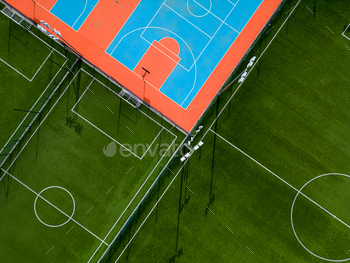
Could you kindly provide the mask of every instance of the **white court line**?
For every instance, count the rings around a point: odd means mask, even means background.
[[[265,34],[267,35],[274,27],[273,25],[272,28]]]
[[[216,31],[213,36],[206,45],[200,54],[195,61],[195,66],[198,59],[199,59],[210,43],[217,33],[221,28],[223,24],[222,22],[221,24]],[[185,102],[187,99],[191,94],[194,88],[194,86],[189,92],[188,94],[183,101],[180,106],[182,106]],[[234,6],[226,17],[224,21],[226,21],[226,20],[234,9]],[[196,96],[200,90],[200,88],[195,95]],[[207,79],[212,75],[210,74]],[[220,59],[222,60],[224,57],[224,56]],[[229,51],[227,49],[227,52],[225,54]],[[215,68],[214,71],[216,68],[215,66]],[[248,25],[248,22],[247,23]]]
[[[37,193],[33,190],[18,179],[8,172],[1,168],[1,170],[7,174],[19,183],[37,196],[60,212],[78,225],[82,228],[88,232],[96,238],[108,246],[109,246],[107,243],[89,230],[73,218],[61,210],[43,197],[39,194]]]
[[[230,230],[232,229],[230,229],[226,226],[227,229],[233,234],[235,234]]]
[[[131,204],[141,190],[155,170],[166,155],[169,150],[177,139],[176,135],[175,138],[167,150],[150,173],[146,179],[140,187],[137,192],[132,199],[128,204],[119,217],[107,234],[104,239],[104,242],[110,234],[118,223]],[[149,192],[156,180],[155,180],[152,185],[147,191],[137,205],[134,210],[130,215],[118,232],[111,243],[112,245],[114,241],[117,238],[124,227],[128,222],[131,217],[133,216],[133,212],[137,209]],[[93,258],[102,245],[104,243],[100,243],[100,244],[93,254],[90,258],[88,262],[90,262]],[[160,197],[160,198],[157,203],[159,202],[164,194]],[[176,178],[178,174],[177,174],[174,179]],[[188,159],[184,162],[186,163]],[[152,210],[153,211],[154,207]],[[109,248],[110,244],[108,247]]]
[[[205,94],[207,95],[215,86],[214,86]]]
[[[254,254],[250,249],[246,246],[247,249],[253,254]]]
[[[95,207],[93,206],[85,213],[87,214]]]
[[[106,196],[114,187],[114,186],[110,188],[106,193]]]
[[[210,129],[208,129],[212,132],[227,143],[247,157],[260,166],[280,180],[296,191],[302,195],[314,204],[330,215],[344,225],[350,229],[350,226],[331,213],[306,195],[293,186],[283,179],[276,174],[260,163],[247,154],[237,147],[230,142],[214,131]]]
[[[206,208],[213,214],[214,214],[207,205]]]
[[[87,6],[88,0],[86,0],[85,3],[85,4],[84,8],[82,12],[74,23],[71,27],[72,29],[85,11]]]
[[[14,67],[12,66],[8,63],[0,58],[0,60],[12,69],[25,78],[29,81],[32,82],[35,77],[46,62],[52,53],[54,51],[52,50],[46,58],[39,68],[35,73],[33,77],[31,79],[22,73]]]
[[[208,10],[203,6],[196,1],[194,0],[192,1],[194,2],[205,10],[210,14],[216,18],[221,22],[228,26],[229,27],[237,33],[239,34],[240,32],[231,26],[227,23],[226,22],[227,17],[226,19],[225,17],[225,21],[216,16],[214,13],[210,12],[210,10]],[[233,5],[234,5],[233,9],[235,8],[237,4],[235,5],[231,3]]]
[[[348,50],[349,49],[350,51],[350,48],[346,46]]]
[[[186,159],[182,167],[181,167],[176,175],[165,190],[164,192],[143,221],[142,223],[125,247],[115,262],[116,262],[120,259],[123,254],[135,237],[136,235],[149,217],[158,204],[161,200],[172,184],[189,159]],[[281,26],[277,31],[264,50],[257,60],[256,62],[258,62],[276,37],[279,33],[294,11],[301,1],[302,0],[299,0],[297,4],[289,11],[293,10],[288,16]],[[242,84],[240,84],[238,88],[237,88],[223,108],[215,119],[210,126],[210,128],[212,127],[220,116],[232,99],[236,94]],[[88,262],[90,262],[93,257],[102,244],[100,244],[100,245]],[[203,138],[206,136],[209,131],[209,128],[204,135]],[[253,63],[255,64],[251,68],[253,69],[257,63]],[[249,75],[251,71],[247,73]],[[116,236],[116,238],[119,234],[119,232]],[[114,239],[111,244],[113,244]]]
[[[114,114],[114,112],[106,106],[107,109],[113,114]]]
[[[46,252],[47,255],[54,247],[54,245],[51,249]]]
[[[128,174],[134,167],[133,165],[128,171],[128,172],[125,173]]]
[[[170,9],[172,11],[187,22],[197,29],[209,38],[212,39],[212,36],[209,35],[202,30],[191,22],[185,18],[180,14],[166,4],[163,5],[169,8],[167,9]]]
[[[133,134],[135,133],[133,132],[132,131],[127,125],[126,128]]]
[[[186,186],[187,189],[193,194],[194,194],[192,190],[187,187],[189,186]]]
[[[187,115],[194,107],[194,106],[185,114]]]
[[[294,9],[294,5],[290,10],[286,12],[287,15],[290,11],[294,10],[293,7]]]
[[[75,227],[73,226],[65,233],[67,234]]]
[[[141,158],[143,158],[151,147],[156,140],[163,130],[163,128],[161,128],[160,132],[159,132],[152,142],[150,146],[149,144],[149,146],[145,152],[142,156]]]
[[[333,34],[335,33],[330,29],[329,29],[327,25],[326,28]]]
[[[313,15],[314,13],[307,5],[306,7]]]

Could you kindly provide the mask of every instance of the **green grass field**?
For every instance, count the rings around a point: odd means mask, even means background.
[[[171,156],[184,139],[184,135],[157,115],[143,106],[138,110],[119,97],[120,88],[85,64],[78,62],[45,112],[6,167],[0,171],[0,262],[98,262],[106,249],[111,246],[101,262],[268,262],[321,262],[350,260],[350,219],[348,207],[350,180],[349,149],[350,111],[349,96],[350,78],[350,41],[341,35],[350,22],[348,1],[344,0],[331,1],[321,0],[287,1],[257,42],[240,69],[246,65],[252,55],[259,57],[242,85],[235,84],[224,92],[199,123],[204,126],[203,133],[199,133],[192,145],[202,140],[205,144],[182,164],[178,155],[165,167]],[[0,32],[0,58],[23,74],[26,78],[4,63],[0,63],[0,88],[0,104],[4,109],[0,115],[0,144],[6,143],[27,113],[12,110],[17,107],[30,109],[42,94],[65,59],[56,52],[50,55],[50,50],[30,35],[10,28],[8,19],[0,14],[1,28],[5,29]],[[127,225],[122,227],[161,171],[162,175]]]
[[[279,20],[268,34],[264,32],[262,39],[257,42],[250,56],[264,53],[241,86],[236,85],[221,96],[219,105],[220,115],[214,124],[216,103],[200,124],[204,125],[203,146],[193,154],[167,190],[163,187],[160,201],[148,215],[159,197],[149,206],[147,220],[131,225],[120,244],[103,262],[211,262],[321,262],[350,260],[350,219],[348,209],[350,178],[350,143],[348,133],[350,129],[350,106],[349,102],[350,72],[350,42],[341,35],[345,26],[350,22],[348,1],[286,1],[282,9]],[[232,93],[232,100],[228,100]]]
[[[89,262],[96,262],[127,220],[166,164],[185,136],[160,117],[142,105],[137,110],[128,102],[119,97],[120,88],[88,66],[79,61],[76,65],[72,74],[68,75],[54,96],[50,104],[41,114],[41,119],[33,124],[31,131],[0,171],[0,222],[0,254],[2,262]],[[0,116],[0,122],[2,127],[1,138],[3,144],[8,140],[26,113],[19,116],[12,108],[30,109],[40,96],[44,97],[55,89],[49,85],[46,93],[45,89],[60,67],[66,59],[49,50],[41,41],[28,34],[28,41],[17,43],[17,39],[25,35],[26,30],[14,37],[16,31],[6,32],[2,31],[0,58],[13,67],[0,63],[1,76],[6,76],[0,79],[1,104],[4,110]],[[10,24],[9,19],[1,15],[1,27],[7,28]],[[42,67],[31,81],[38,67]],[[52,65],[47,66],[48,62],[42,63],[46,58]],[[20,28],[11,21],[12,27]],[[9,45],[10,53],[6,52]]]

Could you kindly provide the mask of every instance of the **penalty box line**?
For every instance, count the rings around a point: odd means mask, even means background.
[[[106,245],[109,246],[107,243],[85,227],[67,214],[57,207],[50,202],[39,194],[37,193],[29,187],[14,176],[7,171],[1,168],[1,170],[7,174],[23,186],[40,198],[53,207],[58,211],[62,213],[62,214],[66,216],[75,223],[81,227]]]
[[[117,220],[111,228],[103,240],[105,241],[108,237],[115,227],[127,210],[133,201],[146,183],[155,170],[159,165],[163,159],[167,154],[178,137],[176,135],[174,139],[166,151],[150,173],[145,180],[126,207]],[[135,211],[136,211],[147,195],[152,188],[154,184],[157,180],[158,179],[156,179],[144,195],[128,218],[118,232],[108,247],[106,251],[107,251],[109,247],[113,244],[115,240],[119,235],[122,230],[129,221],[132,216],[133,216]],[[102,241],[100,244],[93,254],[90,258],[88,262],[89,263],[93,258],[102,245]],[[165,168],[164,166],[163,171]]]
[[[80,69],[83,71],[92,78],[96,81],[100,83],[102,85],[107,89],[119,97],[119,98],[124,100],[124,102],[128,103],[130,105],[135,108],[129,101],[122,97],[116,92],[107,86],[99,80],[97,79],[89,73],[87,72],[83,69]],[[158,122],[156,121],[145,113],[139,108],[138,110],[148,118],[153,121],[153,122],[157,124],[169,133],[171,133],[174,137],[178,137],[175,135],[162,125]]]
[[[118,141],[98,127],[89,121],[80,114],[75,111],[74,109],[76,106],[78,104],[85,94],[90,87],[93,82],[97,79],[92,76],[82,69],[82,71],[83,71],[93,78],[90,83],[85,90],[81,96],[75,104],[71,110],[74,113],[92,126],[98,130],[112,140],[125,149],[133,155],[139,159],[142,160],[149,150],[159,136],[161,132],[165,129],[164,127],[160,125],[161,129],[158,133],[156,137],[154,138],[152,142],[144,153],[141,157],[131,151],[126,147]],[[120,98],[118,94],[114,92],[119,98]],[[100,84],[104,85],[103,83],[99,82]],[[173,135],[177,138],[178,137],[171,133]],[[109,89],[109,88],[105,86],[105,87]],[[77,75],[79,73],[78,71]]]
[[[296,191],[310,201],[321,209],[325,212],[331,216],[350,229],[350,226],[340,219],[324,208],[312,199],[306,195],[289,183],[270,170],[266,167],[247,154],[220,135],[214,131],[210,128],[209,130],[228,144],[241,153],[257,164],[261,167],[280,180]]]

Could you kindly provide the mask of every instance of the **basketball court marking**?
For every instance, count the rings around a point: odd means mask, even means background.
[[[69,26],[77,32],[87,19],[97,5],[100,0],[57,0],[49,11],[52,14]],[[80,13],[78,9],[83,9]],[[75,19],[76,15],[78,17]]]
[[[2,168],[0,169],[7,174],[16,181],[33,193],[44,201],[50,205],[58,211],[69,218],[75,223],[88,232],[96,238],[102,242],[106,245],[109,246],[107,243],[85,227],[73,218],[61,210],[56,206],[54,205],[39,194],[37,193],[25,184],[11,174],[7,171]]]

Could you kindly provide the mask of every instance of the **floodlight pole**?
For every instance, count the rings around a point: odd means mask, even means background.
[[[35,19],[35,13],[36,1],[34,0],[32,0],[34,4],[33,15],[33,19]]]

